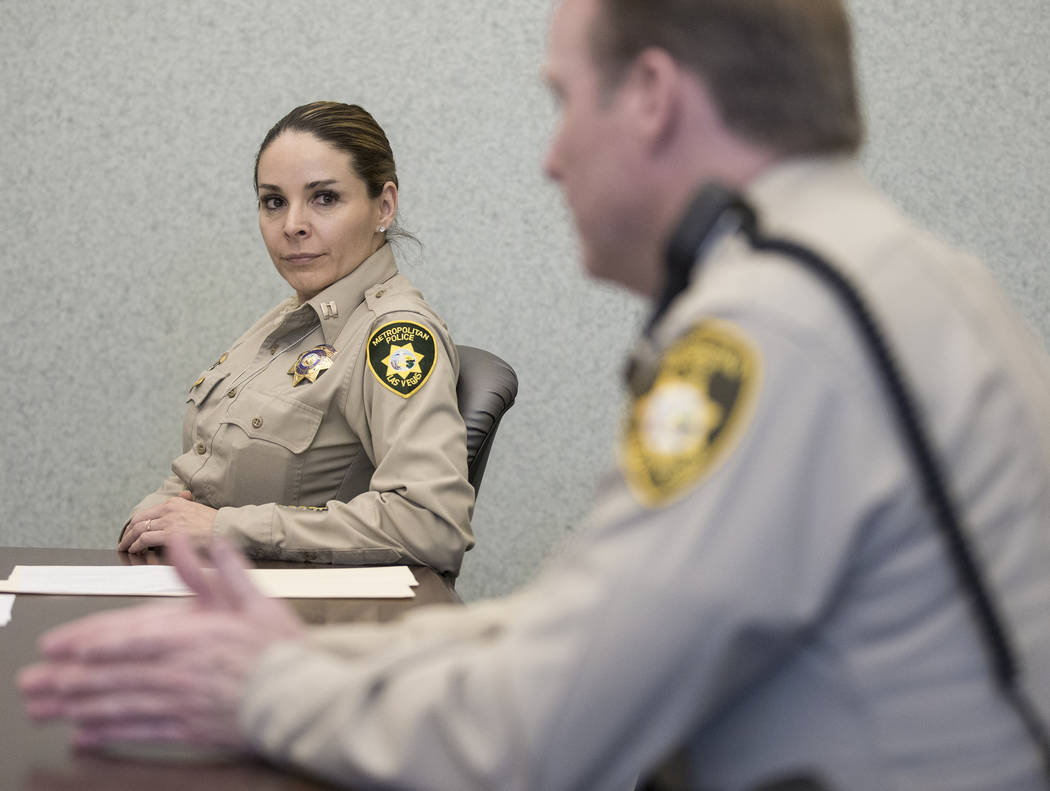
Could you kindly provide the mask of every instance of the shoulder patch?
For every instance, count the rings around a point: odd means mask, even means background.
[[[435,339],[431,331],[423,325],[407,321],[399,321],[386,324],[374,331],[367,341],[367,350],[369,366],[376,379],[389,390],[405,398],[409,397],[423,386],[432,372],[436,361]]]
[[[735,329],[722,322],[705,321],[674,343],[663,356],[657,376],[650,390],[634,401],[621,447],[620,461],[627,483],[639,501],[647,506],[664,506],[689,490],[732,448],[751,415],[751,405],[760,375],[759,358],[751,343]]]

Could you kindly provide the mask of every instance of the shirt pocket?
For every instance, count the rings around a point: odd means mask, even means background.
[[[248,440],[274,443],[294,454],[301,454],[310,447],[324,416],[324,411],[295,399],[278,395],[260,398],[248,391],[242,391],[234,408],[223,418],[222,423],[236,426],[246,435]]]
[[[203,404],[222,381],[226,379],[228,375],[228,371],[218,370],[207,370],[193,383],[186,397],[186,402],[195,406],[199,407]]]

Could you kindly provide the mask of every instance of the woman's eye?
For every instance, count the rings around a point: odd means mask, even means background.
[[[264,196],[260,199],[260,203],[263,208],[272,211],[280,208],[285,204],[281,197],[273,195],[268,196]]]
[[[338,196],[336,193],[329,191],[324,191],[316,194],[315,199],[320,205],[327,206],[335,204],[338,200]]]

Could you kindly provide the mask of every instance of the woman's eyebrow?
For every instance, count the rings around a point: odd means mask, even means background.
[[[311,190],[320,187],[327,186],[338,183],[338,179],[326,179],[322,180],[317,180],[307,183],[304,187],[305,190]],[[259,191],[263,191],[284,192],[279,186],[265,183],[261,183],[257,186]]]

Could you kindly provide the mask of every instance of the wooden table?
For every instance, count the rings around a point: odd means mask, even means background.
[[[27,718],[14,683],[16,670],[36,660],[36,638],[50,627],[98,611],[140,603],[151,599],[135,597],[17,595],[9,625],[0,628],[0,787],[5,791],[198,791],[250,789],[254,791],[317,791],[331,786],[271,767],[260,760],[241,758],[147,760],[74,750],[69,745],[70,728],[64,724],[38,725]],[[451,586],[430,568],[412,568],[419,583],[414,599],[333,600],[323,599],[289,600],[306,622],[315,624],[355,621],[388,621],[420,605],[461,601]],[[162,555],[133,556],[111,550],[0,548],[0,578],[7,578],[15,565],[129,565],[164,562]],[[259,562],[258,567],[273,568],[298,567],[293,563]]]

